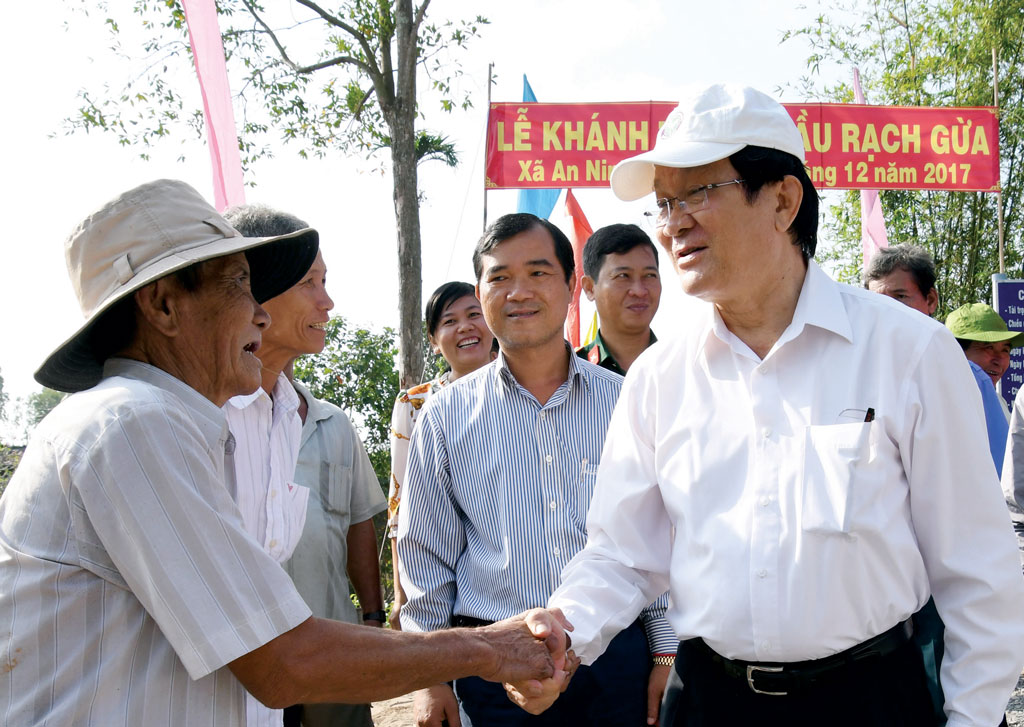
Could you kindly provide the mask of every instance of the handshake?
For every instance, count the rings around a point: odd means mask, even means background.
[[[571,640],[568,633],[573,627],[559,609],[534,609],[516,617],[477,629],[479,633],[484,634],[496,653],[497,668],[482,677],[489,680],[502,682],[509,699],[531,714],[539,714],[547,709],[567,687],[580,661],[570,648]]]

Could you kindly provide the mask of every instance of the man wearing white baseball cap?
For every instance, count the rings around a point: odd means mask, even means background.
[[[935,723],[919,654],[910,642],[910,618],[932,595],[946,626],[945,709],[950,725],[996,725],[1024,662],[1024,584],[1017,566],[1013,540],[985,440],[981,403],[958,345],[941,325],[890,299],[832,281],[814,262],[818,198],[804,168],[802,138],[782,105],[754,89],[717,85],[689,90],[661,129],[654,150],[620,163],[611,176],[612,190],[625,200],[655,192],[658,239],[671,257],[685,293],[700,299],[675,337],[642,354],[630,369],[609,428],[588,520],[588,545],[567,566],[548,607],[560,607],[574,627],[573,647],[586,664],[600,654],[609,638],[666,588],[672,593],[668,617],[681,642],[661,713],[661,725],[922,725]],[[543,697],[511,696],[535,711],[556,695],[555,688]]]
[[[162,179],[126,192],[86,219],[66,242],[68,270],[87,321],[43,363],[35,378],[49,387],[74,392],[40,424],[0,502],[0,725],[245,725],[245,690],[272,707],[308,702],[373,700],[482,671],[488,678],[518,680],[551,676],[564,664],[564,640],[549,628],[550,617],[542,611],[470,633],[395,634],[314,618],[283,570],[246,531],[231,495],[233,442],[220,407],[232,396],[252,392],[260,383],[259,344],[270,318],[259,303],[289,289],[310,267],[319,249],[317,233],[308,228],[273,238],[245,238],[186,184]]]

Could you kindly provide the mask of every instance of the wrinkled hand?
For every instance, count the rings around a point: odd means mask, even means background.
[[[475,629],[476,633],[484,637],[494,652],[495,667],[479,675],[484,679],[515,684],[535,682],[552,677],[556,670],[564,670],[568,638],[564,630],[572,628],[559,610],[550,611],[534,609],[518,616]]]
[[[531,679],[524,681],[507,680],[504,685],[509,699],[531,714],[539,714],[548,708],[567,687],[572,674],[581,662],[573,651],[566,651],[572,641],[566,632],[572,630],[572,626],[559,609],[543,610],[537,609],[526,614],[526,620],[537,638],[543,638],[551,653],[555,670],[551,677],[543,680]]]
[[[507,683],[503,685],[510,700],[529,713],[537,716],[548,709],[567,688],[573,675],[580,664],[580,660],[573,651],[569,650],[566,654],[564,669],[557,669],[552,677],[541,681],[532,680],[524,683],[515,685]]]
[[[659,718],[661,705],[668,678],[673,668],[665,665],[654,665],[649,676],[647,692],[647,724],[657,726]]]
[[[457,700],[451,687],[447,684],[441,684],[436,686],[416,691],[414,695],[414,716],[416,727],[441,727],[445,720],[449,727],[461,727],[461,720]]]

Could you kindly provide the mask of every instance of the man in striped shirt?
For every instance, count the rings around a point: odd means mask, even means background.
[[[401,575],[409,599],[401,614],[403,630],[417,631],[486,624],[544,603],[560,582],[561,569],[586,543],[586,518],[607,427],[623,378],[575,356],[564,339],[563,326],[575,283],[572,247],[560,229],[527,213],[502,216],[489,227],[473,252],[478,293],[487,323],[499,341],[501,352],[495,361],[438,392],[424,410],[412,439],[403,504],[399,517],[398,546]],[[417,693],[416,710],[419,725],[503,725],[635,725],[655,716],[669,668],[665,662],[652,669],[652,654],[672,654],[677,640],[664,618],[665,601],[658,601],[616,639],[602,658],[576,674],[565,695],[548,714],[533,717],[508,701],[500,687],[472,677],[455,681],[454,691],[445,683]]]
[[[243,725],[246,689],[270,707],[302,702],[369,701],[474,673],[509,681],[558,676],[564,661],[565,640],[552,633],[551,621],[530,615],[478,633],[398,634],[315,618],[279,565],[247,533],[225,483],[226,458],[234,449],[221,407],[233,395],[253,391],[260,383],[259,344],[270,318],[259,304],[291,287],[312,264],[319,244],[316,231],[308,229],[274,238],[244,238],[189,186],[164,179],[128,191],[85,220],[65,245],[69,273],[87,321],[47,359],[35,377],[47,387],[73,392],[40,424],[0,504],[0,725]]]

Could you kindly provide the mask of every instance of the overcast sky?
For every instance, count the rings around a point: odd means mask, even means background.
[[[786,101],[801,101],[778,89],[806,74],[807,47],[799,40],[779,45],[783,30],[806,24],[821,11],[815,0],[804,11],[787,3],[758,0],[721,0],[717,2],[576,0],[500,2],[433,0],[428,17],[438,20],[483,14],[492,21],[463,57],[462,88],[472,93],[475,109],[441,117],[424,82],[420,101],[431,123],[456,142],[463,163],[453,171],[436,162],[421,166],[424,297],[446,279],[471,280],[470,252],[483,227],[483,147],[488,62],[495,63],[494,101],[520,101],[525,72],[540,101],[567,102],[650,100],[673,101],[682,83],[730,81],[753,85]],[[39,389],[30,376],[46,356],[83,321],[69,283],[63,257],[63,242],[78,222],[110,198],[135,185],[161,176],[187,180],[212,201],[209,156],[202,142],[172,140],[151,150],[152,161],[140,161],[137,149],[119,147],[112,136],[97,133],[63,136],[60,121],[77,110],[76,93],[81,87],[101,92],[104,81],[117,90],[132,68],[110,55],[100,17],[70,13],[71,1],[35,0],[6,8],[6,36],[0,50],[5,69],[5,109],[0,121],[4,150],[2,196],[6,228],[0,277],[0,370],[7,393],[18,397]],[[390,177],[379,172],[379,162],[335,154],[324,160],[300,160],[295,146],[276,144],[274,160],[261,163],[245,178],[258,184],[247,190],[247,201],[268,203],[304,218],[320,230],[335,313],[372,328],[397,324],[397,273]],[[620,205],[608,190],[580,190],[576,196],[594,228],[614,222],[635,221],[642,205]],[[662,309],[654,326],[668,326],[681,297],[675,280],[666,273]],[[515,191],[494,191],[487,198],[490,219],[515,209]],[[182,73],[181,84],[195,84],[194,74]]]

